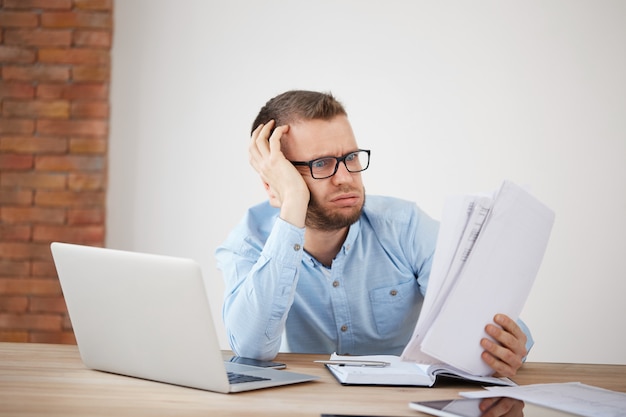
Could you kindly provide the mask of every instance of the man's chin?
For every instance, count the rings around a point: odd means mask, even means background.
[[[360,218],[362,210],[362,206],[360,207],[353,207],[337,210],[332,213],[326,213],[322,214],[317,212],[314,210],[309,212],[306,219],[306,226],[309,227],[329,231],[336,230],[351,226],[353,224]]]

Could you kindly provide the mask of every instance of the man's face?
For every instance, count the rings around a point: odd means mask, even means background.
[[[297,167],[301,173],[310,191],[311,196],[307,213],[306,226],[323,230],[334,230],[349,226],[359,219],[365,199],[365,195],[360,172],[356,173],[349,173],[342,161],[333,177],[322,179],[313,179],[309,167]],[[288,132],[281,140],[283,152],[290,161],[307,161],[326,156],[339,157],[358,149],[357,143],[348,120],[345,116],[338,116],[328,121],[322,120],[313,120],[301,121],[291,124]]]

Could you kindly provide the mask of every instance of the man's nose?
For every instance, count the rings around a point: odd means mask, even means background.
[[[337,171],[333,177],[333,182],[337,183],[341,183],[350,182],[353,180],[352,173],[348,171],[348,170],[344,162],[343,161],[339,163],[337,170]]]

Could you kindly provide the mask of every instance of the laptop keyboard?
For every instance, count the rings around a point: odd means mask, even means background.
[[[230,384],[236,384],[240,383],[260,381],[265,380],[269,380],[269,378],[260,377],[256,376],[248,375],[232,372],[227,372]]]

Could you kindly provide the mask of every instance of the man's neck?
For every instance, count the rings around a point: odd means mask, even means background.
[[[333,260],[341,248],[347,236],[350,227],[346,227],[341,229],[328,231],[315,229],[307,227],[305,231],[305,250],[325,266],[331,266]]]

